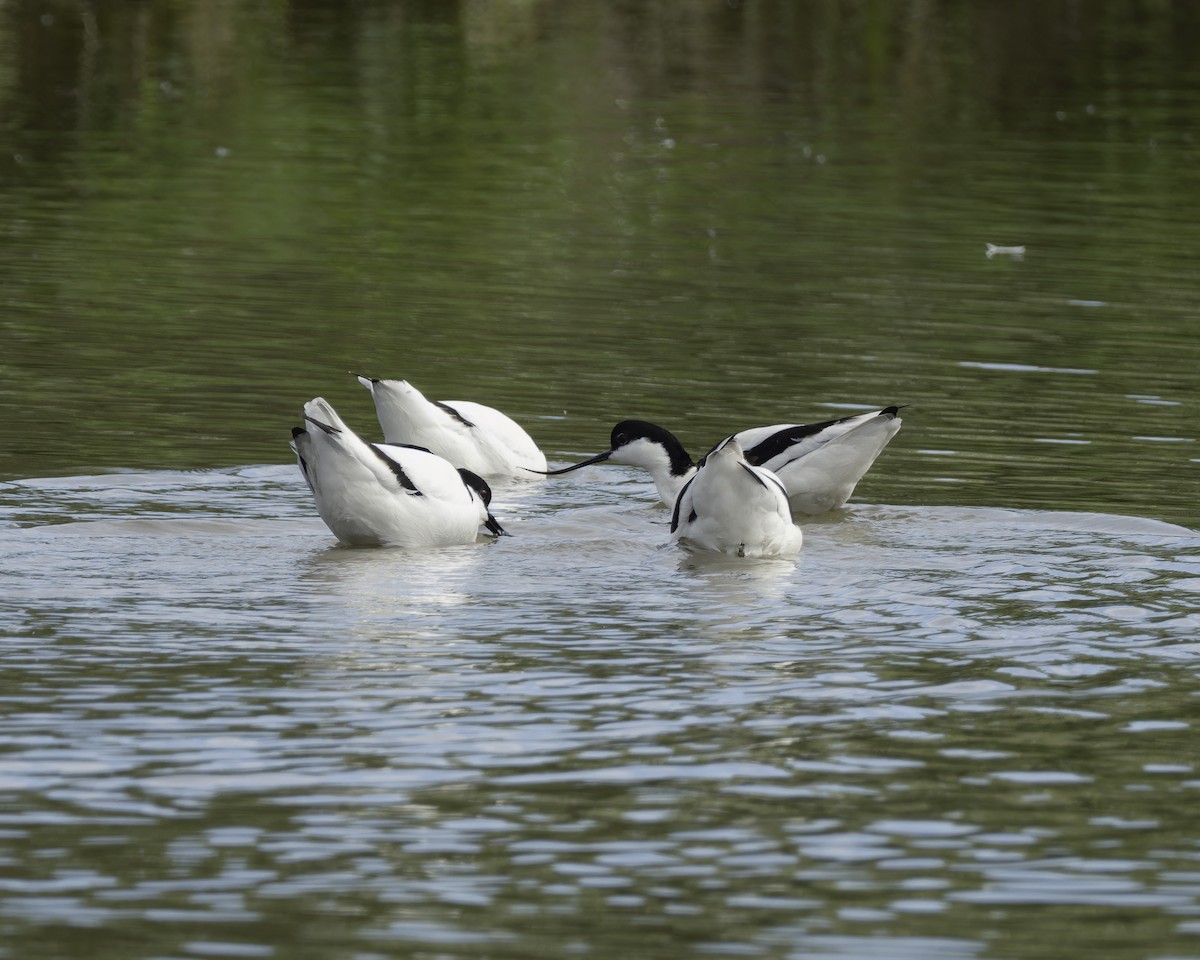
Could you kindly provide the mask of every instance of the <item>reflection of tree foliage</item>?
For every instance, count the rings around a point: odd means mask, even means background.
[[[825,418],[818,401],[866,403],[918,400],[932,447],[970,448],[946,472],[965,486],[907,488],[989,503],[1025,457],[1055,466],[1012,492],[1022,503],[1073,502],[1130,435],[1190,436],[1172,409],[1131,410],[1126,394],[1175,397],[1194,378],[1189,363],[1197,157],[1190,130],[1199,16],[1189,5],[907,2],[393,3],[12,3],[0,12],[0,193],[5,369],[34,425],[23,442],[0,449],[0,475],[144,464],[193,465],[279,459],[283,449],[264,424],[289,423],[298,400],[325,391],[357,422],[371,415],[344,370],[411,377],[435,395],[469,394],[527,418],[549,413],[578,417],[534,429],[548,445],[579,449],[581,428],[635,414],[680,424],[694,447],[751,422]],[[1010,416],[1017,394],[1032,420],[1093,446],[1020,449],[993,428],[997,410]],[[1186,461],[1156,446],[1107,503],[1131,503]],[[1090,376],[964,374],[958,360],[1097,370]],[[1029,244],[1024,264],[983,260],[983,242]],[[47,372],[73,372],[51,395],[38,386]]]

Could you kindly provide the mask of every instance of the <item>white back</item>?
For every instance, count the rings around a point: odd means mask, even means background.
[[[530,435],[513,419],[498,409],[474,401],[454,400],[443,402],[492,437],[505,450],[510,454],[516,464],[538,470],[545,470],[547,466],[546,458]]]
[[[839,424],[812,438],[806,438],[783,454],[767,461],[762,465],[775,472],[786,488],[793,512],[814,515],[823,513],[841,506],[851,497],[858,483],[902,425],[900,417],[866,414],[847,425]]]
[[[772,459],[760,464],[775,472],[786,461],[807,455],[834,440],[858,429],[872,420],[881,417],[877,411],[873,411],[839,421],[835,421],[818,433],[811,434],[789,448],[785,457]],[[735,434],[744,450],[750,450],[774,434],[803,426],[799,424],[777,424],[773,425],[747,429]],[[899,419],[894,417],[898,430]],[[885,418],[890,422],[894,418]]]
[[[673,538],[688,547],[750,557],[788,556],[800,551],[803,533],[792,521],[790,506],[782,483],[771,471],[747,464],[737,438],[730,438],[706,457],[690,482],[684,487],[675,505]]]
[[[311,423],[305,433],[294,438],[293,445],[305,471],[319,514],[340,541],[357,545],[389,544],[410,547],[423,547],[475,542],[480,525],[487,517],[487,507],[448,461],[424,451],[382,444],[369,445],[350,430],[323,397],[305,404],[305,415],[336,429],[332,434]]]
[[[528,433],[509,417],[496,409],[470,401],[432,402],[408,382],[401,380],[372,380],[359,376],[359,381],[371,391],[386,443],[422,446],[449,461],[453,466],[465,468],[482,476],[534,476],[522,469],[546,470],[546,459]]]

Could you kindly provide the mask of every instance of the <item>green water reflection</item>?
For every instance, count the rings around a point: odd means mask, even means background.
[[[1065,2],[11,2],[0,6],[0,478],[286,462],[288,431],[303,401],[320,392],[368,429],[372,406],[350,373],[407,377],[440,398],[466,397],[498,405],[525,423],[551,455],[596,451],[626,415],[661,420],[696,449],[742,427],[904,402],[907,425],[858,489],[872,503],[1031,507],[1128,513],[1199,526],[1197,269],[1200,254],[1200,6],[1120,0]],[[564,945],[596,944],[594,956],[682,957],[701,944],[782,957],[797,945],[869,956],[874,937],[891,955],[1057,958],[1076,952],[1131,959],[1195,949],[1194,670],[1182,652],[1167,667],[1112,655],[1123,635],[1120,621],[1058,600],[1063,632],[1111,642],[1094,679],[950,648],[863,657],[873,694],[892,681],[938,686],[1018,676],[1030,689],[993,713],[984,699],[928,694],[866,719],[843,704],[764,698],[647,743],[630,736],[612,766],[707,751],[792,770],[797,797],[687,783],[430,785],[378,797],[343,779],[318,804],[312,787],[176,795],[113,787],[123,769],[140,779],[175,773],[173,750],[190,751],[184,773],[214,772],[202,736],[264,733],[246,764],[268,768],[279,743],[320,784],[332,755],[337,775],[393,767],[405,731],[383,746],[366,736],[413,675],[370,692],[356,729],[321,726],[327,710],[289,692],[304,687],[306,651],[264,652],[261,623],[235,654],[202,663],[152,645],[118,658],[100,633],[71,641],[61,611],[32,610],[25,639],[47,640],[2,671],[5,702],[42,737],[46,702],[63,695],[61,742],[150,743],[148,756],[114,756],[100,800],[69,778],[16,795],[4,853],[23,868],[3,889],[21,956],[229,955],[562,957]],[[991,873],[1018,841],[1022,859],[1067,888],[1110,870],[1136,887],[1133,906],[1011,901]],[[492,672],[556,675],[573,656],[578,677],[605,679],[605,662],[590,649],[524,660],[505,648],[478,655]],[[631,847],[697,848],[693,870],[598,869],[614,834]],[[886,868],[810,847],[805,837],[878,827]],[[1183,616],[1179,590],[1158,568],[1142,590],[1115,582],[1113,601]],[[680,678],[680,650],[613,666],[615,677],[647,674],[672,695],[694,693]],[[445,821],[510,819],[468,851],[422,847]],[[1035,623],[1043,600],[1014,594],[954,613]],[[785,678],[854,668],[854,650],[769,669]],[[555,871],[569,854],[538,861],[537,841],[561,837],[590,888]],[[962,823],[966,834],[931,838],[897,832],[895,821]],[[620,597],[589,598],[608,624],[620,624]],[[985,243],[1025,246],[1025,256],[985,256]],[[706,887],[707,864],[745,886]],[[117,738],[102,719],[162,738]],[[1131,736],[1140,721],[1192,724]],[[563,771],[595,762],[564,750]],[[357,698],[376,675],[344,681]],[[365,736],[348,760],[339,738]]]
[[[1197,245],[1196,14],[1181,6],[1018,4],[998,11],[969,4],[359,4],[355,6],[161,3],[6,7],[0,136],[5,427],[0,476],[72,473],[115,467],[182,467],[285,460],[281,437],[302,399],[320,392],[370,418],[348,370],[410,377],[434,394],[490,400],[526,421],[551,452],[588,449],[626,414],[664,419],[698,447],[735,426],[828,416],[824,403],[912,403],[910,425],[861,494],[879,501],[1079,506],[1196,522],[1194,268]],[[984,242],[1025,245],[1025,260],[984,257]]]

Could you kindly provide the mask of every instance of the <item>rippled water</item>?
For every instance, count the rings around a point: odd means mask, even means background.
[[[799,561],[698,560],[667,544],[666,518],[644,476],[613,467],[497,489],[496,511],[513,538],[427,553],[340,548],[316,518],[295,468],[266,466],[215,471],[139,473],[26,481],[0,487],[0,573],[6,582],[2,833],[8,854],[0,901],[8,956],[306,956],[680,956],[1063,957],[1063,946],[1113,957],[1145,957],[1145,942],[1186,954],[1200,928],[1200,851],[1194,807],[1200,537],[1168,523],[1083,513],[864,505],[809,524]]]
[[[1200,19],[1189,4],[1018,2],[990,4],[498,0],[486,3],[116,0],[100,4],[0,3],[0,959],[244,957],[317,958],[920,958],[1172,960],[1200,956],[1200,827],[1195,726],[1200,720],[1200,505],[1198,304]],[[518,419],[559,462],[599,452],[619,418],[662,421],[695,453],[735,430],[906,403],[904,427],[839,515],[809,520],[796,562],[694,558],[674,549],[648,479],[616,466],[496,488],[495,511],[511,539],[421,554],[336,547],[285,448],[302,403],[320,393],[368,435],[371,403],[350,373],[410,378],[432,397],[492,403]]]

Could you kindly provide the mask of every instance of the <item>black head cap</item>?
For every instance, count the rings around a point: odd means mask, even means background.
[[[620,422],[614,426],[610,439],[611,449],[615,450],[639,439],[644,439],[661,445],[666,451],[670,461],[672,474],[679,477],[687,472],[695,465],[680,440],[667,429],[657,424],[643,420],[629,419]]]
[[[492,492],[490,487],[484,479],[475,473],[464,468],[458,468],[458,472],[466,486],[478,493],[486,506],[490,506],[492,498]]]

